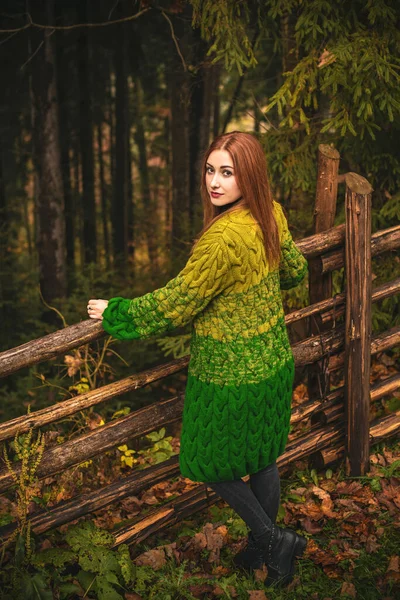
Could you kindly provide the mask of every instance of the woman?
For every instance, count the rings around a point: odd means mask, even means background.
[[[220,136],[213,142],[203,158],[201,190],[204,210],[204,226],[182,271],[163,287],[132,300],[116,297],[109,300],[89,300],[88,313],[91,318],[102,318],[105,331],[119,339],[138,339],[169,331],[192,321],[192,333],[187,383],[183,413],[179,460],[181,474],[191,480],[203,482],[217,492],[250,526],[248,546],[235,557],[235,564],[249,571],[266,563],[268,568],[267,585],[277,581],[286,585],[293,578],[295,558],[303,553],[307,540],[290,530],[278,527],[275,523],[280,501],[280,483],[276,460],[284,451],[289,431],[294,370],[294,361],[286,328],[280,290],[293,287],[303,279],[307,271],[307,261],[294,244],[281,206],[272,199],[267,173],[267,164],[261,145],[251,134],[234,131]],[[241,479],[250,474],[250,487]]]

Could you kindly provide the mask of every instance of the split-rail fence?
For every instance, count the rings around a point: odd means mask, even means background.
[[[369,445],[397,435],[400,429],[400,410],[369,423],[370,404],[400,388],[400,373],[370,386],[370,357],[398,345],[400,338],[400,326],[376,335],[371,335],[371,305],[400,292],[400,277],[372,289],[371,257],[400,247],[400,225],[371,234],[371,187],[367,180],[353,172],[338,176],[339,154],[334,148],[320,145],[318,157],[318,178],[314,214],[314,234],[295,243],[309,261],[309,305],[285,315],[287,326],[306,318],[308,337],[291,345],[296,367],[307,366],[309,399],[292,409],[291,424],[307,421],[308,430],[289,442],[284,453],[278,460],[280,471],[290,467],[292,462],[307,457],[316,468],[326,468],[345,455],[347,475],[363,475],[369,471]],[[37,471],[39,479],[50,477],[159,428],[181,421],[184,399],[182,395],[152,404],[45,450]],[[31,516],[31,528],[37,535],[99,510],[165,480],[179,476],[178,454],[169,459],[141,470],[134,468],[129,475],[90,493],[82,494]],[[15,434],[45,426],[185,369],[190,357],[186,356],[0,424],[0,442],[13,438]],[[100,322],[90,319],[0,353],[0,376],[7,376],[23,368],[54,358],[72,349],[81,347],[105,336]],[[201,483],[184,493],[114,532],[115,544],[139,542],[219,500],[216,494]],[[338,184],[345,184],[345,224],[334,226]],[[345,291],[332,296],[332,272],[343,267],[346,277]],[[330,374],[344,367],[344,386],[330,390]],[[15,484],[11,475],[5,467],[0,473],[0,494]],[[15,523],[0,529],[0,538],[6,539],[16,527]],[[18,462],[12,465],[18,472]],[[345,314],[344,323],[338,321]]]

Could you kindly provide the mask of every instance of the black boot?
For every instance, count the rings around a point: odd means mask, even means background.
[[[264,583],[267,588],[274,583],[284,586],[288,584],[292,581],[294,573],[294,562],[296,557],[300,557],[303,554],[307,544],[307,540],[290,529],[283,529],[273,524],[270,535],[256,541],[263,551],[263,557],[268,569],[268,576]]]
[[[252,573],[256,569],[262,569],[264,564],[263,553],[262,549],[257,545],[251,530],[250,530],[248,534],[248,541],[246,547],[235,555],[233,559],[235,566],[242,569],[248,573]]]

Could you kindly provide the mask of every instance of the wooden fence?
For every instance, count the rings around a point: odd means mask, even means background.
[[[400,291],[400,277],[371,290],[371,257],[400,247],[400,225],[371,234],[371,187],[365,179],[352,172],[338,177],[339,154],[329,147],[321,146],[319,150],[319,169],[314,222],[317,233],[296,243],[309,262],[310,305],[285,315],[287,325],[307,318],[309,325],[309,337],[291,345],[296,367],[307,366],[309,373],[309,399],[292,410],[291,424],[307,421],[309,429],[288,443],[285,453],[277,460],[281,471],[297,460],[307,457],[318,468],[326,467],[345,455],[347,475],[363,475],[369,470],[369,445],[400,433],[400,410],[369,423],[369,404],[400,388],[400,374],[370,386],[370,356],[394,347],[400,341],[400,326],[371,337],[371,305]],[[52,476],[163,426],[181,420],[184,398],[183,394],[141,409],[45,450],[37,472],[39,479]],[[33,515],[31,521],[33,531],[38,534],[103,508],[165,480],[180,475],[178,457],[174,455],[170,459],[142,470],[134,470],[127,476],[91,493],[82,494]],[[0,424],[0,442],[12,438],[15,434],[44,426],[185,369],[190,356],[181,358],[31,413]],[[0,376],[6,376],[18,370],[53,358],[105,336],[100,322],[88,320],[0,353]],[[115,544],[139,542],[219,500],[219,496],[202,484],[195,484],[192,489],[115,532]],[[338,183],[345,183],[346,223],[333,228]],[[332,272],[345,266],[346,291],[332,296]],[[330,374],[344,366],[345,386],[330,391]],[[0,492],[4,492],[14,484],[11,474],[5,469],[0,472]],[[0,536],[5,540],[16,527],[15,523],[0,529]],[[345,314],[345,324],[336,323]],[[18,462],[14,466],[18,474]]]

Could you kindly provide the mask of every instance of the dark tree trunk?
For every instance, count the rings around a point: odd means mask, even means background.
[[[116,91],[115,112],[116,116],[115,129],[115,156],[116,160],[113,207],[113,238],[114,258],[117,264],[127,266],[128,252],[128,182],[127,137],[128,123],[127,100],[126,37],[125,27],[121,25],[115,41],[115,57]]]
[[[10,262],[11,254],[9,250],[9,214],[7,209],[3,161],[3,139],[1,135],[0,140],[0,317],[2,325],[0,329],[0,342],[1,348],[6,341],[9,331],[8,325],[11,316],[10,309],[12,306],[12,294],[10,286],[10,278],[13,272]]]
[[[43,31],[35,32],[35,49],[41,43],[41,48],[32,59],[32,88],[33,120],[34,162],[37,177],[38,191],[36,199],[37,227],[37,238],[41,291],[46,301],[66,296],[66,259],[65,236],[64,203],[58,132],[58,116],[53,38]],[[46,4],[40,1],[44,22],[53,23],[53,0],[47,0]],[[37,2],[35,8],[39,7]]]
[[[110,245],[108,228],[109,206],[107,188],[105,181],[105,175],[103,151],[103,145],[102,124],[100,121],[97,125],[97,135],[98,155],[99,171],[100,189],[102,213],[102,219],[103,239],[106,264],[108,270],[110,267]]]
[[[218,63],[213,66],[213,78],[212,82],[213,96],[213,138],[215,138],[219,135],[220,127],[220,96],[219,92],[220,76],[221,68]]]
[[[143,223],[146,235],[149,258],[152,268],[152,275],[156,277],[159,269],[157,243],[158,239],[157,230],[157,221],[155,218],[156,208],[153,204],[150,187],[150,181],[147,157],[146,142],[142,115],[143,107],[141,86],[138,79],[136,82],[136,128],[135,139],[139,155],[139,172],[141,188],[141,193],[143,205]]]
[[[75,213],[74,196],[72,192],[70,170],[71,170],[69,153],[71,140],[70,136],[71,126],[72,126],[69,115],[68,96],[68,90],[71,83],[68,76],[68,66],[65,55],[65,45],[66,41],[63,32],[58,32],[56,39],[57,79],[57,85],[59,116],[59,128],[60,144],[61,166],[63,181],[65,212],[66,238],[66,248],[67,266],[72,275],[75,269]]]
[[[94,189],[94,164],[93,141],[92,109],[91,92],[91,76],[88,28],[83,27],[80,31],[78,41],[78,75],[80,95],[79,111],[80,129],[80,141],[82,168],[83,202],[83,222],[84,252],[85,262],[96,262],[97,253],[96,232],[96,211]],[[80,22],[84,23],[88,22],[88,0],[80,0],[78,4],[78,14]]]
[[[128,220],[128,230],[127,234],[128,240],[128,253],[132,266],[134,265],[135,247],[135,227],[134,204],[134,187],[132,177],[132,163],[131,140],[131,123],[130,114],[128,111],[129,125],[127,132],[127,185],[128,189],[127,196],[128,208],[127,206]],[[133,274],[133,267],[132,272]]]
[[[211,112],[212,71],[209,64],[205,63],[207,47],[201,39],[198,30],[191,32],[191,64],[200,65],[196,74],[190,82],[191,96],[189,120],[190,168],[190,203],[189,210],[191,230],[191,234],[195,235],[202,223],[203,211],[200,190],[202,157],[209,144]]]
[[[190,246],[190,224],[189,217],[190,195],[190,158],[189,135],[189,115],[190,93],[188,75],[183,66],[175,46],[171,39],[170,48],[170,59],[168,67],[168,80],[171,117],[172,182],[172,242],[171,246],[172,266],[173,271],[182,266],[186,260]],[[184,36],[184,21],[175,21],[174,26],[176,35],[181,42],[181,51],[185,52],[186,44]]]
[[[82,178],[80,158],[80,148],[79,135],[78,133],[73,141],[73,168],[72,170],[74,183],[73,187],[74,203],[76,207],[76,238],[79,242],[79,258],[80,266],[83,266],[85,262],[84,251],[83,217],[82,196]]]
[[[107,109],[109,129],[110,143],[110,164],[110,181],[113,189],[115,189],[115,173],[116,169],[115,156],[115,100],[113,96],[113,84],[110,75],[109,83],[109,87],[107,97]]]

